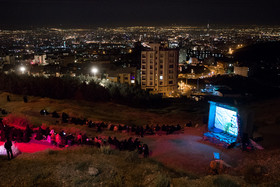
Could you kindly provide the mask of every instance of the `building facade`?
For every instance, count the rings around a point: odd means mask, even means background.
[[[46,65],[46,54],[41,54],[43,55],[34,55],[34,57],[33,64]]]
[[[117,82],[122,84],[135,85],[138,83],[137,76],[137,69],[134,67],[126,67],[128,68],[123,68],[117,69],[114,71],[109,71],[105,70],[106,72],[106,78],[111,81],[113,82]]]
[[[177,78],[178,80],[178,69],[179,53],[177,49],[171,49],[160,46],[162,45],[157,43],[152,43],[149,50],[141,51],[141,88],[149,91],[155,94],[161,94],[165,97],[169,97],[174,95],[177,91],[178,87]]]
[[[234,66],[234,74],[246,77],[248,77],[249,69],[248,67],[242,67]]]

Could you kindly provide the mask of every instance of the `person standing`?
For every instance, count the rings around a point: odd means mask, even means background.
[[[62,140],[60,135],[58,134],[60,133],[56,134],[55,138],[56,144],[58,147],[62,145],[61,142],[62,144]]]
[[[4,146],[7,152],[8,160],[13,159],[13,155],[11,147],[12,147],[12,143],[7,137],[7,139]]]
[[[144,151],[143,149],[144,154],[144,158],[147,158],[149,155],[149,149],[147,144],[144,144],[143,147]]]
[[[24,96],[23,99],[24,103],[27,103],[28,101],[28,100],[27,96]]]
[[[11,100],[9,95],[7,95],[7,101],[10,102]]]

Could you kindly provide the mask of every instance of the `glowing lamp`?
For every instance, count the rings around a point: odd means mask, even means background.
[[[91,71],[94,75],[95,74],[98,72],[98,69],[96,68],[92,68]]]
[[[95,67],[94,66],[91,70],[91,72],[92,72],[95,77],[97,72],[98,74],[98,69]]]
[[[27,69],[23,66],[22,65],[19,69],[23,74],[26,70]]]

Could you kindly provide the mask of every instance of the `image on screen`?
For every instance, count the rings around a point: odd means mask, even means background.
[[[214,124],[215,128],[219,129],[229,134],[236,136],[238,135],[238,131],[237,116],[237,112],[224,108],[217,106],[216,107],[215,122]]]

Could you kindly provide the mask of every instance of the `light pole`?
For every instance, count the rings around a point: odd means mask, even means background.
[[[93,74],[95,78],[97,71],[98,73],[98,69],[95,67],[94,66],[91,70],[91,71]]]
[[[19,69],[22,74],[24,74],[26,70],[27,69],[23,66],[22,65]]]

